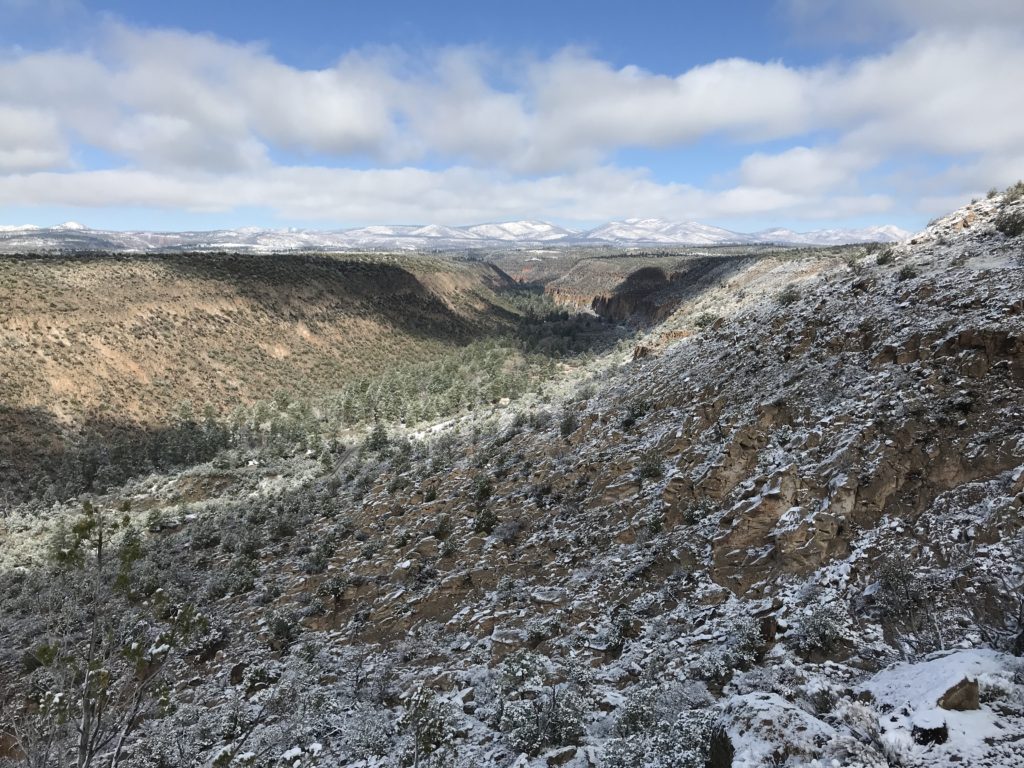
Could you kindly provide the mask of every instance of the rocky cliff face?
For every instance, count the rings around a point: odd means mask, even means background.
[[[183,655],[177,699],[182,707],[224,708],[222,687],[253,710],[279,680],[292,680],[300,643],[310,644],[310,691],[338,705],[294,728],[298,764],[399,765],[422,733],[407,726],[423,686],[443,709],[448,736],[430,748],[439,765],[549,766],[706,765],[1020,765],[1024,740],[1024,510],[1024,238],[1001,223],[1024,212],[1024,201],[998,195],[941,219],[907,244],[850,258],[698,265],[685,281],[678,269],[644,272],[634,279],[640,302],[678,282],[682,289],[669,304],[655,303],[648,355],[603,374],[557,408],[497,409],[490,422],[447,426],[400,441],[339,454],[330,474],[310,459],[256,467],[209,467],[122,490],[135,506],[168,510],[174,525],[155,534],[165,557],[198,557],[206,570],[189,578],[230,636],[201,663]],[[171,716],[147,723],[141,732],[151,743],[200,726]],[[625,290],[600,307],[611,316],[638,311]],[[388,727],[367,747],[366,712]],[[226,735],[203,748],[243,751]],[[243,586],[220,583],[244,566]],[[266,617],[293,617],[286,633]],[[691,323],[697,313],[714,312],[714,322]],[[192,506],[179,506],[186,486],[194,491]],[[258,737],[277,745],[268,725]],[[145,742],[132,755],[144,765]]]
[[[565,274],[546,284],[545,291],[558,303],[578,311],[591,311],[603,318],[617,322],[632,321],[647,324],[663,321],[671,315],[689,298],[701,295],[714,285],[725,282],[730,276],[742,271],[760,258],[755,255],[665,256],[654,259],[631,257],[581,260]]]

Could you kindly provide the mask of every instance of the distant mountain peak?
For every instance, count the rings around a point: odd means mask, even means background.
[[[215,249],[249,251],[396,249],[400,250],[528,247],[538,245],[671,246],[704,246],[773,243],[788,245],[834,245],[857,242],[896,242],[907,238],[910,234],[892,225],[855,229],[828,229],[802,233],[779,227],[754,233],[742,233],[693,221],[674,221],[650,217],[613,221],[582,232],[540,220],[530,219],[459,226],[437,224],[417,225],[378,225],[335,231],[246,227],[230,230],[179,232],[124,232],[93,230],[73,220],[50,228],[0,226],[0,251],[77,249],[130,251]]]

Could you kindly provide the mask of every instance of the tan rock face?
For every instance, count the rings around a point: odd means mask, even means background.
[[[663,494],[668,524],[680,524],[698,498],[728,503],[712,540],[712,573],[717,582],[740,594],[781,572],[803,575],[848,552],[850,540],[857,530],[874,527],[883,516],[912,517],[922,513],[941,492],[976,480],[993,477],[1019,464],[1021,447],[986,404],[986,391],[963,386],[967,380],[1018,381],[1022,345],[1014,333],[998,329],[970,328],[952,333],[916,332],[900,343],[883,345],[870,362],[883,384],[894,372],[917,368],[920,393],[946,392],[943,398],[933,397],[930,408],[904,409],[896,399],[876,404],[879,413],[888,408],[894,416],[881,420],[848,414],[828,419],[801,437],[802,460],[766,478],[756,472],[772,451],[772,433],[801,426],[802,414],[782,401],[762,406],[744,422],[724,428],[720,408],[714,421],[704,418],[681,431],[674,443],[680,450],[679,471],[667,482]],[[710,460],[701,454],[701,448],[717,439],[723,447]],[[814,356],[814,344],[792,352]],[[976,440],[978,432],[1001,436]]]

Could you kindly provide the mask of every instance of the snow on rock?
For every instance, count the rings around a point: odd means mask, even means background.
[[[872,694],[879,714],[880,741],[909,764],[932,765],[954,761],[969,765],[985,764],[984,760],[1002,744],[1013,744],[1015,739],[1024,739],[1024,717],[1018,708],[1014,713],[997,703],[1008,698],[1019,699],[1023,692],[1013,679],[1024,670],[1020,659],[989,649],[969,649],[936,654],[921,662],[900,664],[878,673],[861,686],[861,690]],[[977,680],[982,692],[982,704],[978,710],[960,711],[940,708],[939,702],[946,693],[964,679]],[[944,743],[930,743],[937,732]]]
[[[882,768],[888,764],[880,754],[869,746],[862,744],[851,735],[825,722],[775,693],[757,692],[733,697],[724,708],[724,723],[734,751],[732,768],[760,768],[767,765],[807,765],[815,761],[820,765],[854,765],[866,768]]]

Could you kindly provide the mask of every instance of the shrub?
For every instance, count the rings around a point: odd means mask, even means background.
[[[295,535],[297,531],[295,522],[290,515],[285,514],[281,514],[270,523],[268,532],[271,540],[277,542]]]
[[[356,499],[361,499],[367,495],[374,485],[376,481],[376,477],[368,472],[359,476],[354,483],[352,491],[353,495]]]
[[[502,543],[506,545],[513,545],[525,527],[519,520],[510,520],[497,525],[493,530],[494,536]]]
[[[893,556],[884,559],[879,568],[876,599],[884,618],[891,623],[905,623],[912,628],[916,627],[925,608],[928,597],[928,580],[919,577],[910,562],[902,558]]]
[[[519,752],[535,754],[547,747],[578,743],[585,731],[585,717],[588,707],[586,692],[578,679],[571,679],[567,682],[549,685],[544,685],[545,664],[544,657],[530,652],[518,652],[506,658],[501,667],[498,685],[499,706],[498,726],[510,747]]]
[[[834,650],[843,637],[846,615],[837,605],[826,603],[813,607],[800,622],[794,634],[794,647],[803,654],[815,653],[828,654]]]
[[[787,306],[797,302],[800,298],[800,291],[794,286],[788,286],[776,295],[776,301],[783,306]]]
[[[336,545],[333,537],[329,536],[324,538],[320,539],[307,558],[303,566],[306,573],[312,574],[325,572],[336,549]]]
[[[381,422],[377,422],[365,441],[365,449],[372,452],[380,452],[388,446],[390,440],[386,429]]]
[[[301,624],[292,616],[283,614],[275,614],[270,619],[268,626],[270,634],[270,645],[276,650],[283,650],[292,644],[298,637],[302,630]]]
[[[693,322],[696,327],[700,329],[704,329],[709,327],[715,323],[719,318],[719,316],[711,312],[705,311],[695,317]]]
[[[454,529],[452,521],[449,515],[444,514],[438,517],[430,532],[430,534],[439,540],[445,540],[450,536]]]
[[[694,502],[686,507],[681,514],[682,522],[686,525],[694,525],[700,522],[711,514],[714,510],[714,505],[711,500],[706,498]]]
[[[563,438],[569,437],[573,433],[576,431],[579,425],[576,413],[568,409],[563,415],[560,421],[560,433]]]
[[[1021,180],[1007,188],[1004,198],[1004,203],[1012,203],[1024,197],[1024,180]]]
[[[704,768],[708,763],[712,738],[715,731],[715,714],[706,710],[693,709],[681,712],[673,722],[662,722],[650,733],[638,733],[610,740],[607,745],[604,757],[604,765],[608,768],[634,768],[638,766],[656,766],[660,768]]]
[[[626,412],[619,425],[625,430],[630,429],[636,422],[641,417],[651,410],[651,404],[644,400],[636,400],[627,404],[626,408]]]
[[[394,730],[390,711],[365,702],[357,702],[348,718],[343,732],[346,744],[357,758],[364,759],[372,756],[383,757],[392,751]]]
[[[895,259],[895,255],[893,249],[890,247],[881,251],[876,257],[876,264],[880,266],[885,266],[893,263]]]
[[[916,269],[908,265],[904,265],[899,271],[897,276],[900,281],[903,281],[917,277],[918,273]]]
[[[494,529],[498,521],[496,514],[490,509],[485,508],[479,512],[474,520],[474,532],[489,535]]]
[[[1024,210],[1017,210],[1013,211],[1003,211],[999,213],[995,220],[995,228],[1007,237],[1016,237],[1024,233]]]
[[[656,725],[659,719],[657,709],[657,698],[658,692],[656,688],[649,687],[637,690],[628,695],[620,711],[616,727],[619,734],[624,736],[651,731]]]
[[[488,478],[481,476],[474,481],[473,499],[478,503],[482,503],[487,501],[492,496],[493,488]]]
[[[529,418],[529,425],[532,430],[536,431],[545,428],[550,422],[552,418],[552,414],[546,410],[530,411]]]
[[[421,687],[413,693],[399,722],[399,726],[412,742],[405,757],[404,765],[424,765],[426,757],[437,756],[442,758],[441,764],[451,764],[443,759],[454,747],[456,725],[452,706],[447,702],[440,699],[432,692]]]
[[[759,622],[752,616],[741,615],[733,618],[724,629],[724,639],[719,645],[705,652],[697,659],[696,670],[700,677],[709,680],[724,681],[736,670],[745,668],[762,653],[763,641]]]
[[[640,478],[645,479],[660,478],[663,474],[663,470],[661,456],[656,449],[651,448],[641,454],[638,466],[638,471]]]

